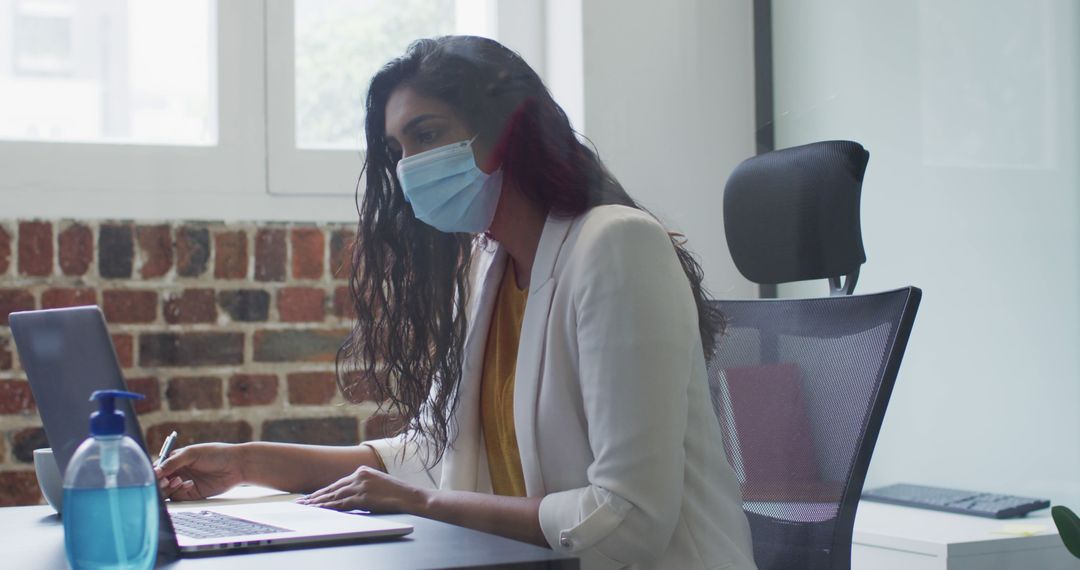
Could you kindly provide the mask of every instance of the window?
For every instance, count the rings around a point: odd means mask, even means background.
[[[11,19],[12,33],[2,35],[0,50],[10,53],[0,61],[0,100],[0,139],[87,142],[131,142],[159,144],[212,145],[217,142],[216,94],[213,90],[216,59],[211,57],[216,16],[209,0],[179,3],[158,1],[124,2],[76,2],[72,0],[0,0],[0,13]]]
[[[262,103],[264,53],[261,3],[206,0],[178,2],[165,0],[0,0],[0,171],[4,205],[69,208],[76,216],[104,209],[108,215],[128,215],[132,204],[145,203],[148,197],[189,197],[195,193],[252,195],[265,192],[265,147],[251,142],[265,140],[265,108]]]
[[[268,4],[268,35],[276,40],[268,43],[269,191],[275,194],[352,194],[356,189],[363,162],[363,111],[367,82],[383,63],[402,53],[415,38],[460,33],[495,36],[491,22],[492,6],[481,0],[402,0],[391,2],[376,0],[297,0]]]
[[[453,0],[406,0],[394,2],[339,0],[298,0],[294,7],[295,114],[296,146],[307,149],[362,149],[363,111],[366,83],[383,63],[403,52],[411,39],[453,33],[455,29],[455,4]]]
[[[543,3],[484,0],[123,0],[0,0],[0,173],[0,199],[8,215],[40,215],[44,210],[55,216],[322,219],[352,219],[351,199],[362,167],[362,103],[371,73],[417,37],[458,33],[504,37],[543,74]]]

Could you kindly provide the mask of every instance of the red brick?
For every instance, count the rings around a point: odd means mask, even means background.
[[[52,274],[54,253],[52,225],[48,222],[32,221],[34,222],[20,222],[19,227],[18,254],[19,255],[18,264],[20,274],[31,276],[48,276]]]
[[[8,324],[9,313],[18,311],[31,310],[35,309],[35,302],[32,294],[27,289],[0,289],[0,325],[7,326]]]
[[[36,407],[30,387],[27,381],[12,380],[10,381],[0,381],[0,413],[5,414],[28,414],[35,413]]]
[[[325,241],[322,231],[317,227],[294,228],[291,233],[292,259],[292,276],[297,279],[321,279],[323,275],[323,261]]]
[[[284,229],[261,229],[256,232],[255,243],[255,279],[259,281],[284,281],[286,277],[286,235]]]
[[[253,338],[254,348],[254,361],[259,362],[333,362],[340,346],[349,333],[349,330],[268,330],[256,331]]]
[[[133,337],[129,334],[111,334],[112,341],[117,357],[119,363],[122,368],[129,368],[133,366],[134,362],[133,354],[134,350],[133,343]]]
[[[240,322],[261,322],[268,320],[270,301],[270,295],[267,291],[255,289],[221,290],[217,294],[218,304],[233,321]]]
[[[379,400],[379,392],[377,386],[377,379],[381,379],[385,385],[385,377],[381,378],[377,375],[383,373],[370,373],[366,371],[349,371],[344,374],[345,378],[345,384],[343,394],[348,401],[352,402],[375,401]]]
[[[334,231],[331,236],[330,245],[330,270],[332,278],[337,279],[348,279],[352,269],[352,262],[351,258],[354,250],[354,244],[356,236],[355,232],[351,230],[343,230],[339,229]]]
[[[0,473],[0,507],[35,505],[39,504],[42,499],[34,471],[9,471]]]
[[[222,385],[222,379],[215,377],[177,377],[170,379],[165,394],[171,410],[212,409],[219,409],[223,406]]]
[[[330,403],[337,391],[336,379],[334,372],[302,372],[287,375],[288,397],[290,404],[303,405],[322,405]]]
[[[336,317],[348,320],[356,320],[355,304],[348,286],[340,286],[334,289],[333,306],[333,312]]]
[[[325,318],[325,292],[320,289],[301,287],[290,287],[282,289],[278,292],[278,300],[277,304],[280,320],[284,322],[322,322]]]
[[[244,352],[244,333],[198,332],[196,333],[142,333],[139,337],[139,365],[145,367],[156,367],[238,365],[243,362]]]
[[[47,448],[49,445],[44,429],[40,427],[31,427],[22,429],[14,433],[12,437],[12,453],[17,462],[33,464],[33,451],[36,449]]]
[[[137,414],[142,414],[157,411],[161,409],[161,392],[160,383],[158,379],[154,377],[143,377],[139,378],[130,378],[126,379],[126,384],[129,391],[140,393],[146,397],[142,400],[134,400],[134,408]]]
[[[106,319],[110,324],[117,324],[150,323],[156,320],[158,299],[158,294],[153,291],[131,290],[105,290],[103,294],[103,308]]]
[[[97,304],[97,297],[96,290],[84,288],[59,288],[46,290],[42,295],[42,300],[41,304],[44,309],[92,305]]]
[[[93,260],[94,246],[93,232],[88,226],[81,224],[73,224],[60,232],[58,237],[59,251],[59,265],[63,275],[74,276],[81,276],[87,272]]]
[[[277,398],[278,378],[274,375],[238,374],[231,377],[229,381],[228,396],[231,406],[244,406],[267,405],[273,403]]]
[[[177,275],[181,277],[197,277],[202,275],[206,270],[210,252],[209,237],[209,231],[205,228],[185,226],[177,229],[175,248]]]
[[[173,266],[173,245],[170,226],[166,225],[156,225],[152,226],[136,226],[136,238],[142,259],[140,274],[144,279],[161,277],[166,275]]]
[[[147,431],[146,443],[148,448],[155,451],[159,449],[167,436],[173,431],[177,431],[176,448],[184,447],[192,444],[217,442],[234,443],[242,443],[252,440],[252,427],[246,421],[188,421],[184,422],[167,422],[150,427]]]
[[[247,237],[245,231],[234,231],[214,234],[215,260],[215,277],[221,279],[241,279],[247,276],[248,259],[247,246]]]
[[[163,315],[167,323],[174,324],[209,323],[217,321],[217,315],[215,291],[211,289],[188,289],[179,294],[166,294],[163,310]]]
[[[11,236],[5,227],[0,226],[0,275],[5,274],[8,270],[10,266],[11,254]]]
[[[356,417],[333,417],[329,418],[312,418],[271,420],[264,422],[261,439],[268,441],[322,445],[355,445],[359,443],[358,432],[358,423]]]
[[[98,270],[100,277],[108,279],[131,279],[134,257],[133,231],[130,224],[102,224],[99,229],[98,248]]]
[[[10,344],[10,340],[6,337],[0,336],[0,370],[10,370],[13,365],[13,357]],[[4,457],[2,453],[0,453],[0,457]]]
[[[363,440],[369,440],[378,439],[395,436],[405,427],[405,423],[400,416],[393,416],[381,413],[377,413],[366,419],[363,423]]]

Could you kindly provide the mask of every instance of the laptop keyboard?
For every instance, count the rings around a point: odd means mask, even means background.
[[[254,522],[209,511],[189,512],[170,513],[176,533],[188,537],[198,539],[217,538],[285,532],[290,532],[290,530]]]

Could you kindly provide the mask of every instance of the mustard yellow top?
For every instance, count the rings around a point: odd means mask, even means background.
[[[495,494],[499,495],[524,497],[526,493],[515,429],[513,408],[514,398],[515,369],[521,328],[529,291],[517,287],[513,265],[508,259],[498,293],[487,338],[481,384],[481,401],[480,410],[483,436],[487,453],[490,476]]]

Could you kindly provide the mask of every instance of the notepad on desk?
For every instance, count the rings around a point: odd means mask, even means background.
[[[266,487],[251,485],[240,485],[223,493],[207,499],[194,501],[169,501],[167,504],[169,508],[185,508],[209,506],[218,506],[240,504],[248,504],[295,500],[302,495],[278,490]]]

